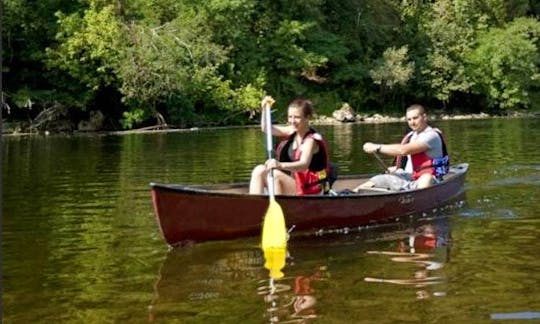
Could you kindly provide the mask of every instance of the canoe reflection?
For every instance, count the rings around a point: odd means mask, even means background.
[[[448,218],[414,221],[367,228],[353,233],[347,232],[321,236],[297,237],[289,247],[291,250],[284,263],[282,257],[272,259],[266,258],[257,240],[208,243],[169,250],[159,270],[159,276],[154,285],[154,293],[149,309],[149,322],[214,322],[218,319],[227,319],[223,322],[249,322],[292,323],[326,320],[332,312],[331,300],[322,297],[335,294],[334,290],[338,288],[351,296],[356,295],[349,284],[358,280],[400,285],[413,288],[417,298],[425,298],[444,295],[444,268],[449,256],[449,233]],[[389,264],[393,275],[379,275],[390,268],[375,258],[380,258]],[[270,269],[276,269],[276,275],[271,275]],[[371,269],[359,274],[358,269]],[[394,246],[387,250],[381,246]]]
[[[159,270],[159,276],[154,285],[154,295],[149,307],[148,318],[149,323],[184,322],[209,322],[221,318],[236,318],[240,322],[252,322],[256,319],[260,319],[262,315],[266,322],[276,323],[305,322],[308,318],[316,318],[317,290],[314,282],[322,280],[326,277],[326,266],[317,267],[306,273],[296,275],[284,268],[285,275],[278,280],[269,276],[269,270],[262,266],[266,261],[262,250],[256,246],[249,247],[203,244],[197,246],[173,249],[169,251]],[[246,320],[246,311],[253,317]]]
[[[390,261],[416,266],[412,276],[407,278],[387,278],[365,277],[364,282],[385,283],[400,285],[408,285],[417,288],[416,294],[416,298],[421,299],[429,298],[433,296],[441,297],[447,294],[443,291],[437,291],[430,293],[425,287],[444,283],[447,279],[441,275],[433,275],[433,272],[439,272],[449,260],[449,232],[448,217],[444,218],[420,222],[415,227],[410,229],[408,239],[398,241],[396,251],[368,251],[367,253],[371,255],[382,255],[390,257]]]
[[[198,319],[205,316],[207,311],[206,306],[216,302],[227,303],[234,298],[243,297],[243,294],[253,296],[253,283],[266,276],[263,272],[268,272],[262,266],[264,260],[260,249],[254,246],[250,248],[207,244],[197,246],[173,249],[168,252],[159,270],[158,278],[155,283],[153,298],[149,307],[149,322],[166,322],[182,320],[187,318]],[[231,308],[231,313],[236,311]]]

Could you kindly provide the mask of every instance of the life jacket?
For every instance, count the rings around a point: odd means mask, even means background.
[[[450,160],[448,155],[445,141],[440,130],[435,128],[432,128],[437,134],[440,137],[442,145],[442,157],[432,158],[424,152],[411,155],[413,170],[412,179],[417,180],[422,174],[430,174],[434,176],[439,180],[442,180],[442,176],[448,173]],[[407,156],[398,156],[395,161],[396,167],[404,169],[407,162]],[[410,132],[402,139],[401,144],[408,144],[414,132]]]
[[[314,194],[318,194],[322,192],[326,193],[330,190],[332,182],[336,179],[331,176],[336,173],[330,167],[327,145],[322,136],[313,129],[311,127],[302,140],[302,144],[306,138],[313,138],[317,143],[319,147],[318,152],[313,155],[307,170],[292,172],[296,182],[296,190],[298,195]],[[288,153],[290,147],[295,139],[296,133],[293,133],[279,143],[276,149],[276,156],[280,162],[291,162],[299,160],[301,156],[301,149],[297,148],[294,152],[294,156],[292,160]]]

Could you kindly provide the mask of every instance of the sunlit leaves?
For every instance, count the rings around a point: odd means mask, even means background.
[[[122,33],[112,6],[108,6],[97,11],[92,8],[87,9],[80,15],[76,13],[68,15],[58,12],[58,21],[61,27],[55,38],[61,44],[56,48],[51,47],[47,49],[48,58],[47,62],[49,67],[63,70],[90,89],[97,90],[100,86],[113,84],[116,80],[115,69],[119,62],[119,50],[121,46]]]
[[[425,78],[425,82],[429,85],[432,90],[433,96],[445,104],[449,102],[453,95],[460,92],[467,93],[471,85],[465,71],[464,58],[473,46],[476,32],[485,25],[485,18],[480,11],[474,9],[473,2],[466,0],[455,1],[447,0],[436,1],[431,8],[431,13],[424,24],[424,29],[431,42],[426,58],[426,62],[421,71]]]
[[[223,48],[209,41],[209,34],[197,20],[186,16],[175,20],[164,25],[153,28],[135,24],[127,26],[128,45],[123,54],[122,59],[123,63],[118,69],[123,83],[121,88],[126,100],[142,103],[149,107],[154,107],[156,103],[165,101],[167,97],[188,90],[194,81],[204,80],[205,76],[211,77],[214,73],[217,65],[223,62],[225,53]]]
[[[391,89],[397,86],[405,86],[412,76],[414,71],[414,62],[409,61],[407,45],[397,49],[394,47],[388,48],[383,54],[382,60],[379,63],[374,69],[370,70],[370,74],[375,84]]]
[[[540,85],[540,72],[539,68],[540,54],[538,46],[540,34],[540,22],[534,19],[526,18],[519,18],[502,28],[493,28],[479,37],[478,45],[468,57],[471,73],[476,83],[475,92],[486,94],[490,106],[498,106],[502,108],[507,108],[531,105],[529,92],[537,90]]]
[[[472,95],[483,103],[486,99],[491,107],[530,107],[533,95],[538,95],[538,43],[534,19],[511,21],[520,16],[534,14],[537,6],[526,0],[439,0],[435,1],[351,0],[335,1],[313,0],[132,0],[46,0],[35,2],[28,8],[22,0],[6,0],[4,4],[6,20],[3,38],[8,103],[17,108],[32,107],[41,110],[49,98],[75,110],[104,104],[108,107],[91,107],[106,111],[109,106],[116,106],[115,119],[124,111],[124,126],[135,127],[158,112],[176,125],[242,123],[257,110],[259,99],[265,92],[275,96],[280,105],[297,96],[307,96],[322,104],[326,114],[346,101],[356,108],[371,104],[374,108],[400,106],[412,98],[445,104],[460,105]]]

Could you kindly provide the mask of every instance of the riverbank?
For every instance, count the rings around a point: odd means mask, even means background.
[[[27,122],[2,122],[2,136],[26,136],[62,134],[105,135],[116,135],[146,133],[173,132],[182,132],[197,131],[202,129],[235,128],[253,127],[257,124],[242,126],[202,127],[178,128],[172,125],[159,125],[129,130],[107,131],[80,131],[76,130],[71,132],[56,132],[51,130],[39,131],[29,131],[29,126]],[[330,116],[319,116],[312,120],[312,125],[326,125],[355,124],[387,123],[406,122],[404,115],[400,117],[375,113],[373,114],[357,114],[346,120],[339,120],[338,118]],[[498,118],[502,119],[509,118],[540,118],[540,112],[531,112],[514,111],[501,115],[496,115],[484,113],[472,114],[449,114],[438,112],[430,113],[430,120],[460,120],[483,119]]]
[[[502,118],[536,118],[540,117],[540,112],[529,112],[513,111],[503,115],[496,115],[484,113],[472,114],[448,114],[439,112],[431,113],[429,115],[430,120],[436,121],[439,120],[462,120],[479,119]],[[353,121],[340,121],[334,117],[322,116],[314,120],[312,124],[327,125],[340,124],[349,122],[352,123],[383,123],[402,122],[406,122],[405,116],[396,117],[396,116],[383,115],[375,113],[376,114],[356,114]]]

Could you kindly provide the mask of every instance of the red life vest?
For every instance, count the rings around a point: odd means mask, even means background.
[[[320,134],[313,129],[310,129],[302,139],[302,144],[306,138],[313,138],[317,143],[320,149],[312,157],[311,162],[307,170],[293,172],[293,175],[296,181],[296,191],[298,195],[319,194],[329,188],[326,184],[330,171],[330,167],[328,151],[326,143]],[[300,148],[297,148],[294,152],[294,156],[292,160],[288,153],[290,146],[294,140],[296,133],[292,133],[289,137],[284,139],[278,146],[276,150],[276,154],[280,162],[289,162],[298,161],[300,158],[302,153]]]
[[[412,179],[417,180],[422,174],[430,174],[438,178],[447,173],[448,171],[449,160],[447,151],[445,141],[440,130],[435,128],[432,128],[439,136],[441,140],[443,157],[432,158],[424,152],[413,154],[411,156],[413,170]],[[402,168],[406,165],[407,157],[402,156],[398,156],[395,164],[397,168]],[[414,132],[409,132],[401,141],[401,145],[409,143]]]

